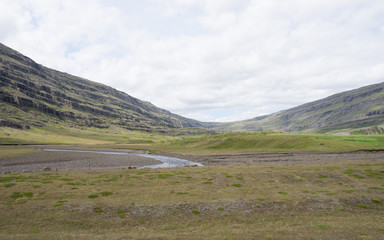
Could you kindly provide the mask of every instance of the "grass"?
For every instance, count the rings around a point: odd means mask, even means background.
[[[171,152],[190,155],[223,154],[242,154],[245,152],[279,152],[302,151],[332,151],[336,152],[345,151],[351,151],[377,149],[384,149],[384,135],[376,136],[357,135],[345,136],[338,136],[322,134],[315,134],[311,135],[299,134],[268,133],[264,134],[260,133],[232,133],[228,134],[222,134],[211,136],[183,136],[175,140],[171,139],[167,141],[150,144],[130,144],[125,146],[126,148],[143,149],[148,150],[153,153],[162,152]]]
[[[39,128],[33,127],[29,130],[23,130],[4,127],[0,127],[0,133],[8,133],[0,136],[0,145],[14,145],[37,144],[44,144],[42,145],[51,144],[82,144],[98,146],[96,145],[144,143],[152,143],[164,141],[168,138],[164,135],[135,131],[131,131],[115,127],[112,129],[103,129],[87,127],[79,127],[79,128],[62,125],[57,124]]]
[[[86,145],[93,148],[119,148],[142,149],[148,150],[154,153],[159,151],[172,152],[180,152],[198,154],[203,154],[209,152],[230,152],[237,153],[244,150],[251,151],[293,151],[302,150],[311,151],[315,150],[320,151],[335,151],[350,150],[373,149],[384,149],[384,135],[369,136],[362,135],[339,136],[323,134],[285,134],[277,132],[235,133],[220,134],[211,136],[207,135],[187,135],[171,136],[155,133],[151,133],[125,130],[116,127],[109,129],[105,129],[78,127],[69,127],[58,124],[39,128],[32,127],[30,130],[21,130],[3,127],[0,127],[0,132],[4,132],[8,134],[0,136],[0,145],[17,144],[79,144]],[[14,153],[13,147],[1,146],[2,157],[15,157],[24,154],[31,154],[40,150],[32,148],[25,148]]]
[[[205,136],[173,141],[171,146],[181,146],[189,148],[220,150],[248,149],[249,150],[344,150],[348,149],[353,150],[371,148],[384,148],[384,136],[370,136],[362,135],[344,136],[324,135],[287,134],[272,132],[261,132],[257,133],[237,133],[223,134],[212,136]]]
[[[41,152],[42,151],[35,148],[29,147],[19,148],[7,146],[1,146],[1,144],[5,143],[0,141],[0,150],[1,154],[0,155],[0,159],[5,158],[10,158],[17,157],[25,155],[30,155],[32,154]]]
[[[366,209],[369,208],[367,205],[363,204],[358,204],[355,206]]]
[[[7,183],[9,184],[5,184],[2,186],[9,188],[7,187],[12,187],[16,185],[16,183]]]
[[[378,204],[382,204],[382,202],[380,200],[376,199],[371,199],[372,202]]]
[[[199,215],[200,213],[200,211],[198,210],[192,210],[192,213],[196,215]]]
[[[100,193],[102,194],[100,195],[105,196],[109,196],[114,194],[111,192],[105,191]]]
[[[384,238],[383,212],[384,208],[384,159],[377,160],[298,163],[268,163],[190,168],[120,170],[61,172],[47,172],[0,175],[0,239],[186,239],[325,239],[331,237],[337,239],[360,239],[367,236],[374,240]],[[57,126],[24,131],[5,128],[0,129],[8,134],[0,137],[0,159],[34,154],[41,151],[28,146],[18,147],[5,145],[10,143],[23,144],[88,144],[87,148],[143,149],[152,152],[166,152],[196,155],[213,154],[238,154],[267,151],[279,152],[298,151],[335,151],[369,149],[384,149],[384,136],[370,136],[294,135],[270,132],[258,133],[235,133],[212,136],[167,136],[159,134],[135,132],[120,129],[68,128]]]
[[[316,224],[316,227],[321,230],[331,230],[332,228],[332,226],[325,224]]]
[[[284,239],[325,239],[331,236],[336,239],[359,239],[363,234],[375,239],[384,238],[384,217],[382,213],[384,209],[383,179],[377,178],[384,175],[384,160],[368,161],[343,161],[320,163],[270,164],[219,166],[188,168],[86,171],[68,172],[46,172],[0,175],[0,183],[16,185],[1,188],[0,203],[0,239],[7,239],[125,239]],[[68,182],[83,183],[76,186],[76,191]],[[364,178],[353,178],[354,173],[360,173]],[[329,176],[323,179],[318,176]]]
[[[241,187],[242,185],[243,184],[236,183],[234,184],[232,184],[232,186],[237,187]]]

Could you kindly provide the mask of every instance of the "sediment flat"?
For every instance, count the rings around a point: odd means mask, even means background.
[[[186,154],[164,153],[159,154],[169,156],[185,159],[190,161],[202,163],[205,166],[225,165],[242,164],[274,163],[288,163],[311,162],[327,162],[349,160],[371,160],[384,159],[384,150],[360,150],[358,151],[330,152],[313,151],[309,152],[305,151],[297,151],[283,152],[279,151],[273,152],[247,152],[245,151],[240,153],[218,154],[217,153],[211,154]]]
[[[13,173],[16,172],[31,171],[33,172],[40,171],[44,168],[48,168],[52,170],[64,171],[67,170],[89,170],[104,169],[135,168],[151,165],[160,164],[161,162],[153,159],[139,156],[129,155],[118,155],[102,154],[87,152],[55,152],[44,151],[18,157],[0,159],[0,172],[9,172]],[[121,151],[107,150],[113,152],[144,153],[140,151]],[[98,148],[97,151],[101,151]]]
[[[89,152],[56,152],[43,151],[18,157],[6,158],[0,158],[0,173],[8,172],[39,171],[46,167],[51,169],[60,171],[67,170],[91,170],[104,169],[135,168],[152,165],[160,164],[161,162],[154,159],[140,156],[126,155],[101,154]],[[165,156],[175,157],[201,163],[206,166],[242,164],[275,163],[321,162],[339,161],[346,160],[367,160],[384,159],[384,150],[361,150],[359,151],[331,152],[299,151],[283,152],[279,151],[275,152],[250,152],[214,154],[180,154],[164,152],[158,154]],[[103,152],[117,152],[142,154],[146,151],[123,149],[89,149],[82,147],[33,146],[34,148],[41,149],[84,150]]]

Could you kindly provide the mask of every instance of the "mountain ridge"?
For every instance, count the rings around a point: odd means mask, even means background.
[[[370,132],[384,132],[384,127],[380,128],[379,124],[384,124],[384,82],[363,87],[335,94],[328,97],[275,113],[246,120],[228,123],[208,123],[186,118],[157,107],[149,102],[140,100],[109,86],[45,67],[20,53],[0,43],[0,126],[24,129],[32,127],[41,127],[52,124],[59,124],[78,127],[85,127],[108,128],[112,126],[117,126],[129,130],[152,131],[167,133],[177,129],[199,129],[200,133],[220,130],[229,131],[271,131],[294,132],[309,132],[322,133],[352,129],[370,128]]]
[[[246,131],[263,131],[268,130],[290,132],[317,132],[322,133],[346,129],[355,129],[374,126],[384,124],[384,82],[366,86],[332,95],[322,99],[300,105],[292,108],[267,115],[257,117],[247,120],[220,124],[218,128]]]
[[[203,128],[208,124],[180,116],[163,109],[159,108],[148,102],[140,100],[106,85],[45,67],[16,51],[0,43],[0,99],[1,103],[0,126],[6,126],[20,128],[29,128],[29,126],[41,126],[49,122],[57,122],[57,120],[69,121],[73,125],[102,128],[112,125],[117,125],[130,130],[165,130],[175,128]],[[26,120],[23,115],[27,116]]]

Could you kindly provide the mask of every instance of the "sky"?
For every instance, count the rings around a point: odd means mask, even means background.
[[[384,1],[378,0],[157,0],[0,0],[0,42],[26,55],[42,65],[114,87],[130,95],[180,115],[203,121],[234,121],[248,119],[290,108],[340,92],[371,84],[384,82]]]

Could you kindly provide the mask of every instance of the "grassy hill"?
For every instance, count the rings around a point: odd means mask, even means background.
[[[273,130],[289,132],[318,132],[322,133],[346,129],[360,129],[369,128],[367,131],[375,133],[383,133],[383,128],[379,125],[384,124],[384,83],[380,83],[363,87],[361,88],[336,94],[326,98],[276,113],[264,116],[254,118],[249,120],[222,124],[218,125],[218,128],[235,130],[250,131],[258,131]],[[360,132],[362,134],[365,130]]]
[[[28,129],[32,126],[41,127],[54,124],[59,125],[87,127],[107,128],[114,125],[130,130],[159,131],[166,132],[170,129],[185,128],[200,128],[207,125],[195,120],[185,118],[159,108],[148,102],[142,101],[125,93],[108,86],[47,68],[39,64],[0,43],[0,126],[22,129]]]

